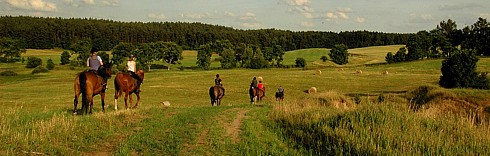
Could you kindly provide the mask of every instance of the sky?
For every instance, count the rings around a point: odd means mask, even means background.
[[[0,16],[20,16],[76,18],[87,18],[106,19],[125,22],[197,22],[246,30],[255,29],[275,29],[297,31],[329,31],[333,32],[362,30],[392,33],[413,33],[423,30],[432,30],[442,21],[452,20],[456,22],[458,29],[474,24],[479,17],[490,19],[490,0],[0,0]]]

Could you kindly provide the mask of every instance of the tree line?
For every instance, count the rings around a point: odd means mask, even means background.
[[[286,51],[308,48],[330,48],[337,44],[343,44],[351,48],[400,44],[405,44],[410,34],[373,32],[365,31],[347,31],[336,33],[332,32],[310,31],[294,31],[270,29],[250,30],[242,30],[229,27],[199,23],[171,22],[123,22],[101,19],[83,18],[60,18],[17,16],[2,16],[0,19],[0,37],[5,37],[22,41],[25,48],[32,49],[44,49],[59,48],[68,49],[72,44],[81,40],[88,40],[93,43],[93,46],[98,49],[108,51],[121,42],[134,44],[138,44],[162,41],[167,42],[173,42],[179,45],[184,49],[194,50],[198,50],[200,46],[218,40],[228,40],[235,45],[242,44],[255,45],[261,47],[272,47],[276,45],[280,46]]]

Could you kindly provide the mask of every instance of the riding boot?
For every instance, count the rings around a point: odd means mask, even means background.
[[[137,83],[137,87],[135,92],[137,93],[141,92],[141,91],[140,87],[142,82],[138,81]]]

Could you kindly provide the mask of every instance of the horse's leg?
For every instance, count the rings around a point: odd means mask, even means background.
[[[132,106],[133,98],[132,100],[132,95],[130,92],[129,97],[129,108],[131,109],[133,105]]]
[[[140,100],[140,96],[139,92],[137,93],[135,93],[137,98],[137,101],[134,107],[132,108],[137,108],[137,107],[139,104]]]
[[[89,99],[89,102],[90,112],[88,113],[92,114],[93,104],[93,95],[88,95]]]
[[[125,92],[125,99],[124,97],[125,104],[125,108],[128,109],[128,103],[127,102],[129,94],[128,92]]]
[[[77,113],[76,108],[77,110],[78,100],[80,94],[75,94],[74,100],[74,104],[73,115],[76,115]]]
[[[101,93],[101,97],[102,109],[104,113],[105,111],[105,92],[103,92]]]
[[[122,91],[119,90],[118,92],[116,89],[114,99],[114,109],[117,110],[118,110],[117,101],[118,97],[122,94]]]

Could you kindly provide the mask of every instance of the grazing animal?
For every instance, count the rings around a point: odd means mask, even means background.
[[[132,98],[131,94],[133,94],[134,93],[137,97],[137,101],[135,105],[132,108],[136,108],[138,105],[140,101],[140,92],[136,92],[138,88],[137,87],[137,80],[130,75],[130,74],[126,72],[126,73],[119,72],[116,76],[114,80],[115,91],[114,102],[115,100],[115,105],[114,107],[116,111],[118,108],[117,103],[117,99],[123,94],[121,93],[125,93],[124,95],[125,108],[128,109],[128,101],[127,100],[129,96],[129,103],[130,107],[129,108],[131,108],[132,103]],[[140,70],[136,71],[136,75],[140,77],[143,82],[144,78],[144,71],[140,69]]]
[[[249,93],[252,105],[253,104],[256,102],[257,102],[261,101],[264,96],[265,90],[266,90],[265,87],[261,90],[258,88],[254,88],[250,87],[249,89]]]
[[[105,101],[104,103],[105,95],[105,90],[104,81],[111,77],[112,73],[111,64],[107,63],[100,67],[97,73],[94,71],[85,71],[78,73],[74,81],[74,90],[75,94],[74,101],[74,107],[73,114],[76,115],[77,113],[76,108],[77,110],[78,100],[81,93],[82,103],[81,114],[92,113],[93,105],[93,97],[99,94],[101,95],[102,109],[105,112]],[[90,106],[90,111],[87,110]]]
[[[284,92],[280,93],[282,92],[276,92],[275,97],[276,97],[276,101],[279,101],[280,102],[284,100]]]
[[[225,89],[221,86],[212,86],[211,88],[210,86],[209,93],[210,97],[212,106],[213,106],[216,104],[218,106],[222,105],[221,104],[221,99],[223,98],[225,91]]]

